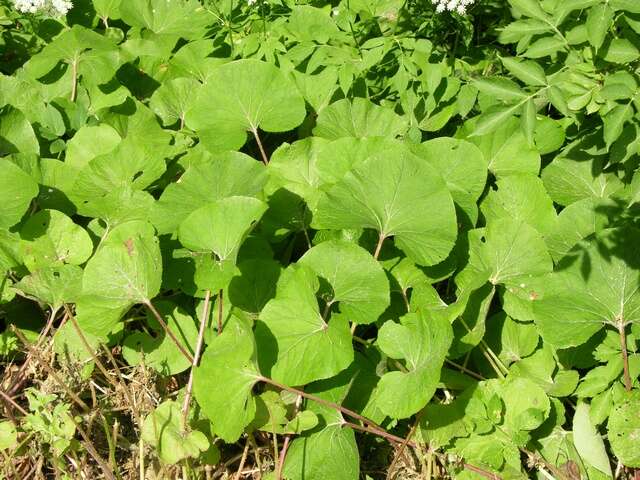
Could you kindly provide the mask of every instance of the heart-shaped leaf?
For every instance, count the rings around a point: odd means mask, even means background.
[[[251,392],[254,385],[260,378],[255,361],[254,343],[250,328],[243,324],[241,320],[235,318],[228,322],[222,334],[213,339],[202,357],[200,365],[196,368],[194,376],[194,395],[204,413],[212,421],[212,431],[228,443],[236,442],[248,424],[253,420],[256,410],[255,401]]]
[[[347,367],[353,360],[353,351],[348,321],[344,316],[337,316],[330,320],[321,316],[315,294],[320,284],[315,274],[308,266],[292,265],[281,276],[275,298],[269,301],[262,311],[256,332],[257,342],[264,355],[260,360],[262,370],[270,369],[270,375],[274,380],[289,385],[302,385],[317,380],[332,377]]]
[[[417,263],[423,265],[433,265],[445,259],[453,246],[457,235],[455,208],[447,186],[438,172],[426,162],[415,156],[402,143],[388,144],[378,153],[359,163],[321,197],[314,215],[313,225],[317,228],[337,229],[374,228],[382,238],[393,236],[395,244]],[[429,215],[415,215],[419,212],[429,212]]]
[[[26,266],[32,271],[40,268],[52,266],[59,266],[64,264],[79,265],[83,263],[91,256],[93,249],[93,244],[87,232],[81,227],[75,224],[71,218],[56,210],[41,210],[26,221],[20,230],[22,255]]]
[[[440,379],[440,372],[453,338],[451,326],[443,317],[428,318],[420,313],[411,313],[402,317],[400,324],[388,320],[379,331],[378,340],[381,350],[393,359],[404,359],[406,371],[393,371],[383,375],[377,388],[377,400],[379,406],[385,414],[397,419],[408,417],[422,409],[434,394]]]
[[[167,400],[159,405],[156,409],[145,418],[142,425],[141,434],[144,441],[156,449],[160,458],[164,463],[172,465],[177,463],[186,458],[197,458],[201,453],[209,448],[209,442],[203,433],[196,430],[186,433],[182,424],[182,417],[180,405],[177,401]]]
[[[541,283],[544,287],[542,299],[534,303],[535,321],[545,341],[560,348],[580,345],[605,326],[610,325],[618,329],[630,323],[640,322],[640,300],[637,256],[634,247],[640,239],[640,231],[630,228],[604,230],[590,242],[579,244],[558,264],[554,272],[548,275]]]
[[[355,244],[343,241],[326,241],[310,249],[297,263],[310,267],[318,276],[329,284],[331,290],[322,294],[327,309],[336,303],[339,310],[350,322],[361,324],[374,323],[389,305],[389,284],[383,269],[372,257],[367,251]]]
[[[255,196],[260,192],[266,181],[265,169],[257,162],[246,155],[236,152],[229,152],[212,156],[207,154],[206,159],[202,164],[194,165],[188,168],[178,181],[167,186],[151,213],[151,219],[160,234],[175,232],[185,218],[204,204],[231,196]]]
[[[293,84],[275,65],[255,60],[238,60],[218,67],[211,74],[207,82],[201,89],[192,109],[186,114],[186,123],[198,133],[202,142],[212,151],[234,150],[240,148],[246,141],[247,132],[255,132],[259,129],[269,132],[282,132],[291,130],[301,124],[306,114],[304,101]]]

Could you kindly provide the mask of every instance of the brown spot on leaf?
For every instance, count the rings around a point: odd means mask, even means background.
[[[124,244],[130,257],[133,256],[134,250],[133,240],[131,237],[124,242]]]

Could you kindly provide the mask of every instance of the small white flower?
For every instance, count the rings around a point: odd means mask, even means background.
[[[17,10],[26,13],[40,13],[51,16],[57,17],[66,15],[73,5],[71,1],[67,0],[13,0],[14,6]]]

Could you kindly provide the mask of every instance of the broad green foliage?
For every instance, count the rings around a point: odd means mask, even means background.
[[[253,60],[240,60],[219,67],[211,73],[205,84],[198,92],[198,98],[193,108],[187,113],[186,120],[188,126],[196,130],[207,148],[213,151],[236,149],[242,146],[246,140],[246,132],[257,132],[258,128],[267,132],[281,132],[291,130],[304,121],[305,111],[303,99],[279,69],[266,63]]]
[[[284,463],[262,462],[261,477],[291,480],[358,480],[388,469],[391,444],[412,435],[398,460],[415,458],[415,473],[405,461],[406,477],[599,479],[624,476],[640,466],[640,259],[640,7],[637,0],[475,0],[465,12],[440,11],[428,0],[245,1],[235,0],[96,0],[80,2],[61,18],[17,11],[14,0],[0,0],[0,321],[1,366],[19,365],[24,351],[14,328],[34,343],[49,320],[52,365],[70,378],[72,391],[92,406],[96,386],[108,388],[94,362],[107,347],[127,368],[124,381],[149,390],[153,405],[136,397],[137,412],[105,409],[131,445],[142,445],[149,476],[157,464],[203,479],[202,465],[224,464],[238,451],[280,458],[287,437]],[[0,424],[0,449],[5,458],[21,458],[36,450],[56,454],[43,471],[63,472],[67,457],[82,465],[79,426],[94,436],[99,426],[90,414],[74,417],[64,392],[47,383],[46,392],[9,393],[29,414]],[[99,455],[110,462],[112,453],[100,436]],[[117,461],[130,450],[116,445]]]
[[[185,458],[198,456],[201,451],[205,451],[209,446],[209,442],[204,434],[196,430],[187,435],[183,434],[182,416],[178,402],[169,400],[161,404],[150,414],[145,419],[142,426],[142,437],[144,441],[156,448],[159,456],[162,461],[169,464],[174,464]]]

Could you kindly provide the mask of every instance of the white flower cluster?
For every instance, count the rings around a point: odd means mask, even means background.
[[[458,14],[463,15],[466,13],[467,8],[471,6],[476,0],[431,0],[434,5],[436,5],[436,10],[439,14],[446,10],[451,11],[455,10]]]
[[[24,13],[42,13],[51,16],[64,16],[73,6],[72,2],[68,0],[12,0],[16,9]]]

